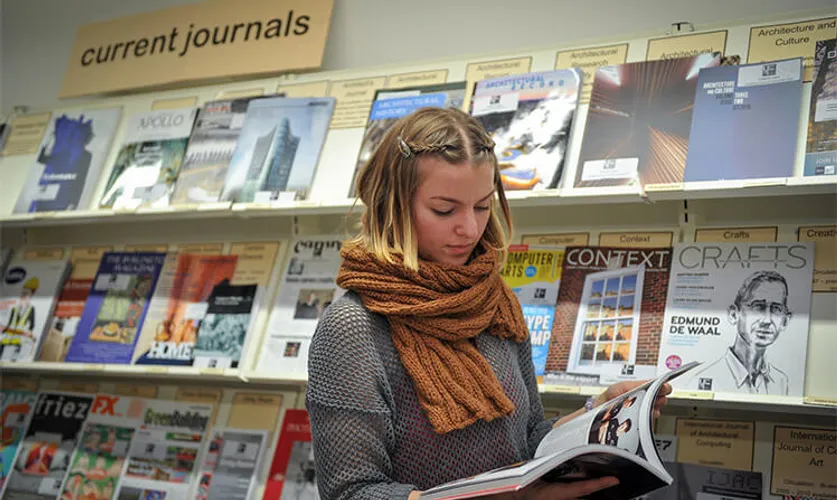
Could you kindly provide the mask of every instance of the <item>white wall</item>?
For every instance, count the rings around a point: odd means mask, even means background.
[[[698,29],[715,24],[735,24],[736,19],[757,17],[769,19],[787,12],[834,8],[835,0],[621,0],[395,0],[336,0],[323,69],[343,69],[407,63],[476,54],[516,51],[530,47],[556,47],[585,44],[585,40],[624,39],[633,34],[663,34],[673,21],[692,21]],[[0,49],[2,64],[0,111],[8,112],[14,105],[25,104],[34,107],[53,107],[57,102],[57,95],[77,28],[87,23],[199,1],[194,0],[1,0],[3,4]]]

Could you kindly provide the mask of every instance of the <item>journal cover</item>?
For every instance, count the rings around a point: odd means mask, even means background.
[[[544,382],[560,385],[608,385],[623,380],[644,380],[655,376],[672,254],[670,248],[617,248],[588,246],[584,247],[568,247],[565,252],[558,301],[547,360]]]
[[[335,105],[335,98],[293,98],[275,97],[252,101],[247,110],[242,128],[229,166],[221,195],[221,201],[267,203],[281,198],[293,200],[307,198]]]
[[[31,414],[38,396],[35,392],[10,390],[1,390],[0,395],[0,417],[2,424],[0,428],[0,492],[1,494],[7,479],[12,470],[17,452]]]
[[[66,360],[72,362],[105,363],[129,364],[136,341],[146,315],[148,304],[155,287],[165,259],[166,253],[109,252],[104,254],[80,320],[77,332],[72,341]]]
[[[301,409],[287,409],[285,413],[277,445],[276,445],[264,491],[263,500],[282,500],[296,498],[308,500],[319,500],[319,494],[316,483],[316,473],[308,412]]]
[[[348,196],[353,198],[355,194],[357,176],[363,166],[368,162],[388,131],[397,120],[423,107],[429,107],[462,108],[466,87],[466,82],[457,82],[444,84],[394,89],[381,89],[376,92],[368,120],[362,144],[356,163]]]
[[[143,207],[162,207],[167,206],[177,178],[197,111],[194,107],[182,109],[152,111],[133,115],[129,121],[126,135],[110,175],[103,195],[98,205],[102,208],[129,209]]]
[[[814,257],[812,243],[740,243],[686,243],[675,245],[671,278],[668,289],[658,367],[658,372],[662,373],[692,361],[705,362],[702,366],[675,382],[678,389],[799,396],[803,396]]]
[[[487,79],[477,82],[471,104],[471,114],[478,119],[494,141],[503,187],[508,190],[554,189],[558,187],[562,176],[571,132],[582,84],[582,71],[574,68]]]
[[[263,430],[251,430],[223,428],[213,429],[211,437],[207,441],[207,447],[204,453],[195,500],[247,500],[252,492],[257,486],[257,476],[260,471],[265,449],[268,445],[268,432]]]
[[[217,368],[237,368],[244,351],[247,337],[252,328],[255,313],[254,309],[258,288],[257,284],[243,285],[232,285],[227,281],[223,281],[214,287],[208,299],[206,313],[200,323],[193,355],[195,365],[200,367]]]
[[[59,114],[51,119],[39,149],[36,162],[31,169],[14,209],[15,213],[56,211],[84,209],[89,206],[121,116],[122,108],[111,108]]]
[[[639,183],[643,185],[683,182],[692,123],[692,114],[700,69],[720,66],[721,60],[720,53],[708,53],[691,57],[638,62],[600,67],[596,70],[586,124],[574,183],[575,187],[619,186]]]
[[[737,66],[720,66],[701,70],[698,79],[698,91],[696,95],[684,181],[714,181],[787,177],[793,176],[798,132],[798,122],[801,105],[802,79],[802,58]]]
[[[832,175],[837,174],[837,39],[817,41],[814,59],[813,79],[809,112],[808,131],[804,175]]]
[[[0,285],[0,350],[0,361],[31,362],[37,359],[51,319],[58,295],[70,271],[68,260],[42,261],[28,261],[17,259],[9,263]]]
[[[255,97],[242,98],[207,102],[199,111],[171,199],[171,204],[187,204],[217,202],[223,188],[228,166],[234,152],[248,106]]]

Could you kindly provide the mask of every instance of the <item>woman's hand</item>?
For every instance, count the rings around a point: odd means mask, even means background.
[[[496,495],[485,497],[491,500],[571,500],[581,498],[600,490],[604,489],[617,485],[619,481],[614,477],[607,477],[597,479],[587,480],[570,483],[549,483],[539,480],[519,492]]]
[[[610,386],[602,393],[597,397],[596,406],[600,406],[607,401],[618,397],[626,393],[647,382],[648,381],[625,381]],[[667,397],[672,391],[670,384],[666,383],[661,387],[654,404],[652,417],[656,419],[660,416],[661,409],[667,404]]]

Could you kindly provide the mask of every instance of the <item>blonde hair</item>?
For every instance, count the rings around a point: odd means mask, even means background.
[[[504,261],[505,250],[513,229],[510,211],[501,180],[493,142],[476,119],[459,110],[451,108],[423,108],[400,120],[391,127],[368,162],[358,174],[356,195],[367,207],[361,219],[361,231],[354,241],[362,244],[379,259],[393,264],[393,255],[401,255],[405,268],[418,270],[418,256],[417,239],[412,218],[412,198],[419,185],[418,159],[432,155],[454,165],[468,163],[490,166],[494,173],[494,184],[502,219],[493,200],[490,205],[489,220],[478,246],[498,251],[500,264]],[[508,229],[508,236],[503,227],[503,222]]]

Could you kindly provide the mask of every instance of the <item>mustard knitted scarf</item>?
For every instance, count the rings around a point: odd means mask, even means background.
[[[462,267],[421,261],[418,272],[405,268],[399,261],[392,265],[378,259],[360,244],[345,243],[341,251],[343,259],[336,281],[340,287],[357,292],[368,310],[386,317],[390,325],[393,341],[401,360],[413,382],[421,405],[436,432],[443,433],[463,428],[480,419],[487,421],[512,413],[514,405],[505,394],[490,366],[471,340],[483,332],[520,343],[528,337],[528,331],[517,297],[503,281],[498,271],[498,252],[487,250]]]

